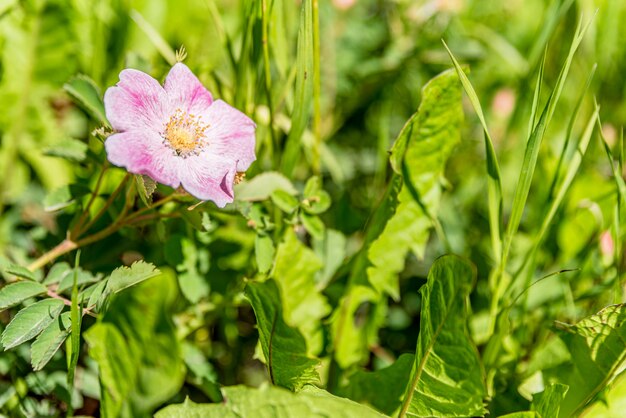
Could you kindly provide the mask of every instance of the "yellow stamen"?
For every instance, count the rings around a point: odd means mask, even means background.
[[[178,108],[165,126],[163,134],[166,145],[170,146],[175,152],[178,155],[185,157],[191,154],[198,154],[203,146],[207,145],[205,133],[209,126],[208,124],[203,124],[198,116],[184,112]]]

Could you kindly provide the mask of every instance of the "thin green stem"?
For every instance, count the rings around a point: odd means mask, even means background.
[[[322,139],[321,124],[321,80],[320,61],[321,57],[320,52],[320,33],[319,10],[318,0],[312,0],[313,35],[313,104],[314,108],[313,117],[313,131],[315,139],[313,150],[313,154],[312,169],[315,174],[320,174],[320,151]]]
[[[72,229],[69,236],[76,236],[89,215],[89,211],[93,203],[98,195],[105,173],[109,167],[108,163],[106,160],[103,165],[100,173],[93,191],[92,190],[91,196],[80,217],[76,224]]]
[[[118,186],[109,197],[102,208],[100,210],[81,230],[77,231],[74,237],[78,237],[91,228],[96,221],[105,213],[112,204],[132,175],[128,172]]]

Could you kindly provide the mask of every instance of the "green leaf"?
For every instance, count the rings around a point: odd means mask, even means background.
[[[298,328],[307,341],[308,354],[317,354],[321,348],[322,342],[322,336],[319,321],[329,313],[329,307],[324,296],[315,287],[315,274],[321,267],[321,263],[313,251],[300,242],[291,228],[285,232],[284,240],[279,245],[277,250],[275,264],[270,276],[275,279],[280,291],[285,322],[290,326]]]
[[[71,322],[70,317],[70,312],[65,312],[47,326],[31,345],[31,364],[34,371],[42,370],[58,350],[69,335]]]
[[[66,138],[43,150],[44,155],[61,158],[69,161],[78,163],[82,162],[87,158],[88,146],[86,143],[80,140],[72,138]]]
[[[307,213],[315,215],[325,212],[331,206],[331,199],[329,194],[322,189],[322,185],[320,177],[314,176],[307,181],[303,194],[304,199],[302,202],[302,207]]]
[[[431,268],[426,285],[421,289],[422,301],[420,320],[420,331],[417,343],[415,361],[399,417],[422,417],[441,416],[452,417],[483,416],[486,411],[483,405],[485,394],[484,379],[477,350],[468,336],[468,297],[473,285],[475,277],[474,267],[470,263],[459,257],[449,255],[437,259]]]
[[[402,354],[392,365],[374,372],[358,371],[350,377],[347,385],[340,388],[337,393],[340,396],[345,397],[360,403],[367,403],[384,413],[391,416],[400,406],[405,389],[410,376],[412,364],[414,363],[414,356],[411,354]]]
[[[44,209],[51,212],[63,209],[71,205],[78,199],[90,193],[91,192],[89,188],[80,184],[72,184],[63,186],[54,190],[47,195],[44,200]]]
[[[471,83],[460,65],[455,58],[445,42],[443,43],[453,63],[465,91],[481,123],[484,133],[484,140],[486,155],[487,178],[488,188],[489,215],[490,231],[493,251],[496,265],[500,262],[502,249],[502,241],[501,230],[503,203],[502,192],[502,180],[498,161],[493,142],[484,115],[479,99]]]
[[[626,409],[626,374],[622,371],[618,377],[611,383],[609,388],[605,394],[587,408],[584,411],[584,418],[607,418],[609,417],[620,418]]]
[[[273,203],[286,213],[291,214],[299,207],[299,203],[296,197],[289,193],[283,190],[279,189],[273,192],[270,197]]]
[[[379,292],[388,294],[396,300],[399,298],[398,275],[403,270],[407,253],[411,251],[418,257],[422,258],[429,236],[431,227],[438,225],[436,217],[441,191],[440,183],[447,160],[453,149],[460,140],[460,128],[463,118],[461,102],[461,86],[454,70],[448,70],[433,79],[424,87],[420,107],[403,128],[392,151],[391,161],[398,175],[402,175],[404,183],[398,197],[398,205],[392,217],[388,220],[382,233],[370,246],[368,254],[372,266],[366,270],[370,284]]]
[[[257,325],[259,332],[259,338],[270,377],[270,381],[274,384],[296,391],[306,384],[319,382],[319,376],[315,368],[319,365],[319,361],[307,356],[307,347],[305,339],[298,330],[287,325],[284,320],[278,288],[273,280],[269,280],[263,283],[249,283],[246,288],[246,295],[252,304],[257,320]]]
[[[544,418],[540,416],[539,416],[537,412],[531,411],[523,411],[519,412],[516,412],[504,415],[499,416],[498,418]]]
[[[275,249],[274,244],[270,236],[266,235],[257,234],[255,240],[255,255],[258,268],[260,273],[267,273],[271,269],[273,262],[275,253]]]
[[[47,292],[47,287],[37,282],[29,281],[20,281],[8,285],[0,289],[0,311],[16,305],[29,298],[43,294]]]
[[[155,418],[238,418],[246,417],[263,418],[273,418],[277,417],[288,418],[352,418],[356,417],[363,418],[385,417],[369,408],[346,399],[334,396],[324,390],[308,387],[297,395],[279,387],[265,386],[258,388],[250,388],[242,386],[225,387],[223,391],[226,402],[214,404],[197,404],[188,399],[182,404],[170,405],[156,413]]]
[[[134,175],[135,179],[139,196],[144,204],[149,207],[152,203],[152,196],[155,191],[157,187],[157,183],[150,177],[146,175]]]
[[[52,322],[59,316],[64,306],[63,300],[55,299],[45,299],[28,306],[18,312],[2,333],[1,342],[5,350],[12,348],[35,337]]]
[[[300,213],[300,218],[304,227],[309,234],[315,239],[320,240],[324,238],[325,232],[325,225],[319,217],[315,215],[311,215],[305,212]]]
[[[183,341],[182,346],[183,358],[188,370],[192,375],[190,379],[191,383],[202,390],[213,402],[223,402],[223,397],[220,390],[220,386],[217,380],[218,378],[217,373],[214,368],[199,348],[191,342]]]
[[[101,274],[94,275],[90,272],[79,268],[76,271],[77,278],[77,282],[78,286],[99,282],[102,278]],[[74,269],[69,269],[64,272],[63,276],[58,285],[56,290],[58,294],[72,288],[74,281]]]
[[[164,268],[162,273],[153,278],[117,295],[111,302],[109,308],[99,321],[85,332],[84,336],[89,345],[89,355],[97,361],[100,372],[102,404],[101,417],[129,416],[138,417],[151,415],[152,411],[178,393],[184,381],[185,371],[180,344],[172,319],[174,303],[179,296],[174,271]]]
[[[268,199],[275,192],[280,190],[290,195],[294,195],[298,193],[290,181],[281,173],[269,171],[271,172],[265,172],[254,177],[250,181],[245,181],[235,186],[235,196],[238,201],[262,201]]]
[[[25,267],[14,264],[12,264],[4,269],[6,274],[15,276],[23,278],[32,281],[36,280],[34,273]]]
[[[537,412],[540,416],[545,418],[552,417],[558,417],[561,404],[569,388],[567,385],[556,383],[548,386],[544,391],[533,396],[533,401],[531,407],[532,410]]]
[[[323,239],[320,240],[316,239],[313,240],[313,249],[323,262],[323,269],[316,274],[316,282],[318,288],[324,289],[335,273],[343,263],[346,256],[346,249],[347,239],[341,232],[333,229],[326,229]]]
[[[73,270],[71,266],[66,262],[60,262],[53,265],[48,272],[48,273],[43,281],[43,284],[48,285],[55,284],[61,282],[67,275],[71,274]]]
[[[105,291],[108,280],[102,280],[89,288],[85,292],[85,297],[89,296],[88,297],[87,307],[95,307],[98,312],[99,308],[102,304],[103,294],[105,298],[106,296]],[[87,294],[88,290],[90,292]]]
[[[124,266],[117,268],[113,271],[108,279],[106,290],[107,293],[117,293],[127,288],[135,285],[143,281],[159,275],[160,272],[153,264],[142,261],[135,262],[129,267]]]
[[[94,118],[101,123],[107,126],[109,126],[105,113],[104,105],[100,91],[93,80],[84,75],[78,75],[67,82],[64,86],[64,88],[69,95]]]
[[[589,401],[604,388],[613,377],[626,358],[626,304],[608,306],[598,313],[582,320],[575,325],[567,325],[566,333],[561,336],[571,355],[571,362],[560,367],[553,373],[548,373],[551,379],[569,385],[569,389],[561,406],[559,417],[565,417],[576,416]]]

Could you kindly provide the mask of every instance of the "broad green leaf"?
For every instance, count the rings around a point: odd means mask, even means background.
[[[90,272],[79,268],[76,270],[77,282],[78,286],[95,283],[101,280],[103,276],[100,274],[94,275]],[[64,272],[56,290],[58,294],[72,288],[74,280],[74,269],[69,269]]]
[[[97,362],[101,373],[102,417],[118,416],[124,411],[122,416],[137,417],[150,415],[154,409],[178,393],[183,383],[185,373],[180,344],[175,332],[175,328],[171,320],[173,305],[178,295],[176,280],[173,271],[164,269],[162,273],[150,280],[118,294],[100,320],[83,334],[90,347],[90,354]]]
[[[84,75],[78,75],[67,82],[64,86],[64,88],[76,102],[88,112],[94,118],[101,123],[108,126],[108,121],[105,114],[105,111],[101,93],[93,80]]]
[[[263,234],[263,235],[257,233],[255,241],[255,255],[258,269],[260,273],[267,273],[271,268],[273,263],[275,252],[275,248],[272,240],[270,236]]]
[[[194,385],[200,389],[214,402],[222,402],[223,398],[218,381],[217,373],[214,368],[200,349],[194,344],[187,341],[183,341],[182,346],[182,351],[184,362],[192,376],[188,378]]]
[[[544,418],[537,414],[537,412],[533,411],[521,411],[499,416],[498,418]]]
[[[568,390],[568,386],[560,383],[550,384],[543,392],[534,395],[531,407],[532,410],[537,412],[542,418],[558,417],[561,404]]]
[[[335,273],[343,263],[346,256],[346,247],[347,239],[341,232],[333,229],[326,229],[323,239],[320,240],[316,239],[313,240],[313,249],[323,262],[323,269],[316,274],[316,280],[317,288],[324,289]]]
[[[156,276],[160,274],[159,270],[154,267],[151,263],[147,263],[143,261],[137,261],[129,267],[124,266],[118,268],[113,271],[108,279],[106,291],[108,293],[117,293],[127,288],[135,285],[143,281]]]
[[[50,146],[43,151],[45,155],[62,158],[71,162],[79,163],[84,161],[87,157],[88,145],[84,142],[80,140],[72,138],[67,138]]]
[[[28,269],[22,266],[14,264],[12,264],[4,269],[5,274],[16,276],[25,279],[33,281],[36,280],[34,273]]]
[[[73,184],[69,185],[63,186],[54,190],[47,195],[44,200],[44,209],[51,212],[63,209],[73,204],[78,199],[90,193],[90,189],[84,185],[78,184]]]
[[[284,389],[270,386],[264,386],[260,388],[250,388],[242,386],[225,387],[223,391],[226,402],[214,404],[197,404],[188,399],[182,404],[168,406],[156,413],[155,418],[240,418],[244,417],[265,418],[330,418],[371,418],[384,416],[365,406],[358,404],[347,399],[334,396],[324,390],[308,387],[300,393],[295,394]]]
[[[568,326],[561,338],[569,350],[571,357],[571,362],[558,368],[554,374],[548,373],[551,379],[569,385],[569,389],[561,406],[559,417],[565,417],[576,416],[589,401],[605,387],[626,359],[626,304],[608,306],[596,314],[582,320],[575,325]]]
[[[345,397],[357,402],[370,404],[378,410],[390,416],[399,408],[407,383],[409,379],[414,358],[413,354],[402,354],[392,365],[374,372],[358,371],[350,377],[347,385],[340,388],[337,393],[340,396]]]
[[[37,282],[23,280],[4,286],[0,291],[0,311],[16,305],[29,298],[43,294],[47,292],[47,287]]]
[[[274,267],[269,276],[275,279],[280,291],[285,322],[290,326],[298,328],[307,341],[307,347],[309,354],[317,354],[321,348],[322,342],[322,336],[319,321],[329,313],[329,307],[324,296],[315,288],[315,273],[323,266],[313,251],[300,242],[292,229],[288,229],[285,233],[283,241],[278,245]]]
[[[52,322],[59,316],[64,306],[63,300],[49,298],[39,301],[19,311],[7,326],[2,334],[1,341],[5,350],[12,348],[35,337]]]
[[[305,0],[301,4],[300,24],[297,43],[296,71],[294,108],[291,117],[291,128],[288,135],[281,163],[281,171],[288,176],[292,174],[298,162],[301,148],[301,141],[310,117],[312,103],[313,89],[312,77],[313,71],[313,0]]]
[[[305,212],[301,212],[300,217],[302,224],[308,233],[315,239],[320,240],[324,238],[325,232],[325,225],[319,217],[315,215],[311,215]]]
[[[71,322],[70,317],[70,312],[65,312],[47,326],[31,345],[31,364],[34,371],[42,370],[58,350],[69,335]]]
[[[368,255],[372,266],[367,269],[367,276],[372,286],[379,292],[390,294],[396,301],[399,297],[398,274],[403,270],[407,253],[411,251],[418,257],[422,258],[431,228],[437,222],[436,217],[441,191],[440,183],[447,160],[456,144],[460,141],[460,128],[463,118],[461,103],[461,86],[457,75],[454,70],[448,70],[430,81],[424,88],[422,94],[422,101],[418,110],[405,125],[394,146],[391,159],[397,175],[402,175],[404,184],[398,196],[399,203],[393,216],[388,220],[382,233],[369,249]]]
[[[468,297],[473,285],[475,277],[474,267],[470,263],[459,257],[449,255],[437,259],[431,268],[426,285],[421,289],[422,301],[420,320],[420,331],[417,343],[415,361],[399,417],[430,417],[434,416],[451,417],[483,416],[486,412],[483,405],[485,395],[484,378],[477,350],[470,339],[467,326],[468,316]]]
[[[586,418],[621,418],[626,408],[626,374],[622,371],[618,377],[612,382],[606,393],[584,410],[583,416]]]
[[[235,196],[238,201],[260,201],[268,199],[275,191],[280,190],[290,195],[295,195],[297,192],[289,179],[277,172],[273,172],[265,172],[254,177],[251,180],[243,182],[235,186]]]
[[[50,269],[48,273],[43,281],[43,284],[49,285],[61,282],[67,275],[71,274],[73,270],[71,266],[66,262],[55,263]]]
[[[301,333],[296,329],[286,324],[284,320],[279,291],[273,279],[262,283],[249,283],[246,288],[246,294],[252,305],[257,319],[257,327],[259,331],[259,338],[268,370],[271,383],[296,391],[306,384],[319,382],[319,376],[315,368],[319,365],[319,361],[307,356],[307,344]]]

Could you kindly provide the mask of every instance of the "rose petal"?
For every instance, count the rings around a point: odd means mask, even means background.
[[[236,171],[235,162],[204,152],[202,154],[182,159],[179,165],[178,174],[179,178],[184,189],[192,195],[201,200],[211,200],[219,207],[223,207],[228,203],[233,202],[233,184]]]
[[[144,131],[134,130],[110,135],[105,142],[105,147],[108,159],[114,165],[126,168],[129,173],[147,175],[156,181],[174,188],[180,185],[177,173],[178,169],[178,158],[171,149],[164,145],[162,139],[158,134]]]
[[[202,115],[203,122],[209,124],[209,128],[205,132],[208,143],[207,151],[214,155],[222,156],[237,162],[236,170],[241,172],[247,170],[251,163],[256,160],[255,153],[255,131],[256,125],[248,116],[221,100],[216,100]]]
[[[185,64],[177,63],[172,68],[166,77],[164,87],[173,110],[177,109],[194,114],[200,113],[213,103],[213,99],[211,94]]]
[[[155,79],[139,70],[127,69],[120,72],[120,80],[116,86],[111,87],[105,92],[104,99],[106,116],[114,129],[118,131],[124,131],[134,129],[160,129],[163,125],[170,112],[169,105],[165,91]]]

